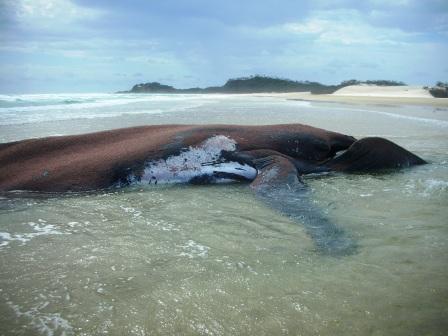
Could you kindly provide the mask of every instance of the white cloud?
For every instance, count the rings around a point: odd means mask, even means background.
[[[414,1],[410,0],[371,0],[369,1],[372,5],[385,7],[400,6],[407,6],[409,5]]]
[[[61,55],[72,58],[84,58],[101,56],[103,60],[107,55],[109,59],[118,56],[127,55],[140,52],[149,53],[157,51],[159,43],[154,40],[125,39],[83,38],[72,38],[68,40],[64,39],[42,39],[30,41],[26,40],[3,40],[0,36],[0,51],[11,52],[16,52],[26,54],[40,53],[42,54]]]
[[[293,33],[318,34],[324,32],[328,26],[329,21],[318,19],[311,19],[313,20],[308,20],[304,22],[298,23],[288,23],[283,26],[286,31],[293,32]]]
[[[285,31],[293,33],[312,34],[316,34],[316,39],[321,42],[347,45],[354,44],[365,44],[369,45],[376,44],[404,44],[409,36],[409,34],[397,29],[374,27],[366,23],[359,21],[348,21],[344,22],[318,19],[312,19],[302,23],[284,25]]]
[[[333,10],[331,11],[318,11],[314,12],[307,18],[301,21],[285,23],[281,25],[273,26],[258,31],[245,28],[246,32],[275,37],[306,38],[322,43],[330,44],[353,45],[376,45],[380,44],[391,45],[405,44],[417,34],[409,33],[397,28],[392,28],[380,27],[371,25],[359,11],[353,10]]]
[[[18,21],[26,25],[39,26],[43,28],[68,25],[75,22],[85,20],[91,20],[100,16],[102,12],[98,10],[79,6],[69,0],[21,0],[17,1],[9,1],[9,5],[15,8],[16,17]]]

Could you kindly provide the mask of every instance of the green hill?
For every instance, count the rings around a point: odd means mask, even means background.
[[[262,93],[273,92],[277,93],[292,92],[310,92],[314,94],[330,94],[343,87],[351,85],[367,84],[387,86],[393,86],[406,85],[402,82],[386,80],[372,80],[366,81],[350,80],[342,82],[337,85],[325,85],[318,82],[304,81],[296,81],[274,77],[259,75],[230,79],[222,86],[202,88],[177,89],[171,86],[161,84],[157,82],[143,83],[134,85],[132,89],[128,91],[121,91],[118,93]]]

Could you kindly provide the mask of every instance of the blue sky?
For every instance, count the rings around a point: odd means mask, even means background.
[[[347,79],[386,79],[401,80],[411,84],[432,84],[438,80],[447,81],[448,74],[448,0],[315,0],[311,1],[287,0],[219,0],[147,0],[125,1],[103,0],[0,0],[0,93],[82,92],[111,92],[130,88],[135,83],[157,81],[183,88],[198,86],[221,85],[229,78],[258,74],[272,75],[297,80],[310,80],[336,84]]]

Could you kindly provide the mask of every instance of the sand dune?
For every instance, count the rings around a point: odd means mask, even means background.
[[[261,94],[251,94],[257,96],[265,96],[276,97],[286,99],[310,101],[333,102],[356,104],[376,104],[399,105],[422,105],[438,107],[448,107],[448,98],[434,98],[421,86],[387,86],[365,85],[346,86],[332,94],[312,94],[309,92],[271,93]]]
[[[368,85],[362,84],[364,85],[358,85],[348,86],[340,89],[333,93],[334,96],[350,96],[373,97],[391,97],[426,98],[433,98],[431,94],[421,86],[386,86]]]

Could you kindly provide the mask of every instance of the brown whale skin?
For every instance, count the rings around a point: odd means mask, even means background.
[[[269,149],[290,157],[306,161],[311,164],[317,164],[333,157],[336,152],[347,148],[355,141],[353,137],[301,124],[249,126],[231,125],[164,125],[135,127],[78,135],[50,137],[24,140],[10,143],[0,144],[0,191],[19,190],[54,192],[91,190],[107,188],[126,178],[130,173],[137,174],[143,170],[146,162],[175,155],[190,146],[195,146],[214,135],[224,135],[236,141],[237,151],[248,151],[262,149]]]

